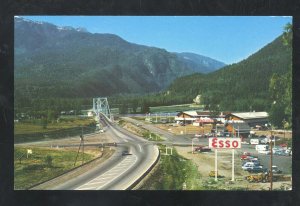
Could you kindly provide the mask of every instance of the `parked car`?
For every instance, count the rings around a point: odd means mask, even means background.
[[[260,139],[260,143],[262,144],[266,144],[270,142],[269,141],[268,138],[262,138],[264,139]]]
[[[289,156],[289,153],[287,153],[283,150],[277,150],[273,151],[274,156],[275,155],[284,156]]]
[[[265,169],[261,166],[255,166],[247,168],[246,172],[247,171],[250,173],[258,173],[267,172],[267,169]]]
[[[241,155],[240,159],[243,160],[244,160],[248,159],[248,155],[243,155],[245,154]]]
[[[200,152],[209,152],[212,150],[207,146],[199,146],[197,147],[193,150]]]
[[[261,166],[260,161],[256,160],[246,160],[242,162],[242,166],[246,165],[246,163],[254,163],[255,166]]]
[[[249,160],[256,159],[257,161],[257,157],[252,155],[249,153],[247,154],[245,154],[241,155],[241,160]]]
[[[246,162],[242,167],[243,170],[247,170],[249,168],[256,167],[254,166],[261,167],[261,168],[263,167],[257,164],[258,163],[250,162]]]
[[[276,165],[273,165],[272,168],[272,173],[277,174],[281,174],[282,173],[281,169],[280,171]]]
[[[258,153],[262,154],[266,154],[268,155],[272,152],[270,150],[262,151],[264,150],[259,150]]]
[[[270,138],[272,142],[277,141],[279,141],[281,139],[277,136],[271,136]]]
[[[288,148],[289,149],[285,150],[285,153],[288,155],[286,156],[290,156],[292,151],[292,150]]]
[[[206,133],[205,136],[208,137],[212,137],[215,136],[211,133]]]
[[[195,137],[202,137],[204,135],[200,134],[195,134]]]

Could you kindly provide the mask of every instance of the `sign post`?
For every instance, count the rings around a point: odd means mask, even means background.
[[[211,148],[215,149],[215,179],[217,182],[217,150],[220,149],[232,149],[232,181],[234,181],[234,149],[241,148],[241,139],[239,138],[226,138],[222,137],[218,138],[216,137],[212,137],[214,138],[209,138],[209,148]]]
[[[234,152],[235,152],[233,148],[232,150],[232,180],[233,182],[235,178],[234,177]]]
[[[218,170],[217,169],[217,149],[215,149],[215,181],[217,181]]]
[[[31,154],[32,154],[32,149],[27,149],[27,158],[28,160],[28,155]]]

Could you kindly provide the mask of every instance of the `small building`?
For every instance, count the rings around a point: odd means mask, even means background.
[[[268,119],[269,116],[267,112],[246,112],[244,113],[230,113],[225,116],[225,119],[228,121],[234,121],[234,122],[238,121],[242,121],[248,124],[249,127],[254,127],[257,125],[264,125],[268,123],[269,122]]]
[[[175,120],[177,124],[183,123],[186,124],[192,124],[198,117],[199,119],[199,116],[197,112],[195,111],[186,111],[182,112],[179,112],[177,115],[174,120]]]
[[[232,121],[230,120],[226,122],[224,126],[225,126],[225,133],[229,133],[231,135],[229,136],[234,136],[238,137],[247,138],[249,136],[251,128],[250,127],[248,124],[242,121]]]
[[[221,114],[217,116],[213,117],[211,115],[213,114],[209,111],[183,111],[178,113],[174,120],[178,123],[177,124],[181,123],[188,124],[193,124],[196,126],[200,126],[201,124],[202,123],[207,124],[211,124],[215,122],[215,121],[221,123],[225,123],[225,120],[226,114],[229,114],[229,112],[221,112]]]
[[[213,124],[214,122],[215,121],[211,118],[205,117],[199,117],[201,118],[197,119],[193,122],[193,126],[201,126],[205,124]]]

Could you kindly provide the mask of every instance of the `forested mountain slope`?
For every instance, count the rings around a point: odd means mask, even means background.
[[[174,81],[169,88],[170,95],[185,95],[185,97],[191,100],[199,93],[202,97],[202,103],[215,108],[222,108],[246,111],[251,110],[265,110],[270,104],[269,86],[271,77],[275,73],[282,75],[287,73],[292,60],[291,50],[282,44],[282,35],[257,52],[246,59],[236,64],[229,65],[219,70],[206,75],[200,74],[195,74],[179,78]]]
[[[82,98],[100,96],[109,96],[117,94],[138,94],[161,91],[167,87],[172,81],[178,77],[201,71],[189,67],[179,59],[177,55],[162,49],[129,43],[118,36],[111,34],[92,34],[81,28],[63,27],[59,27],[49,23],[32,21],[19,17],[15,17],[15,100],[17,101],[22,98],[46,98],[50,97],[55,98],[72,98],[77,97]]]

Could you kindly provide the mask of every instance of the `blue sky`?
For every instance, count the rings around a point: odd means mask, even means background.
[[[223,62],[227,64],[236,63],[246,58],[271,42],[281,34],[286,23],[292,23],[292,17],[258,16],[246,17],[238,16],[234,17],[212,16],[22,16],[25,18],[37,21],[45,21],[60,26],[85,27],[90,33],[110,33],[115,34],[130,42],[154,47],[163,48],[171,52],[191,52],[210,57]]]

